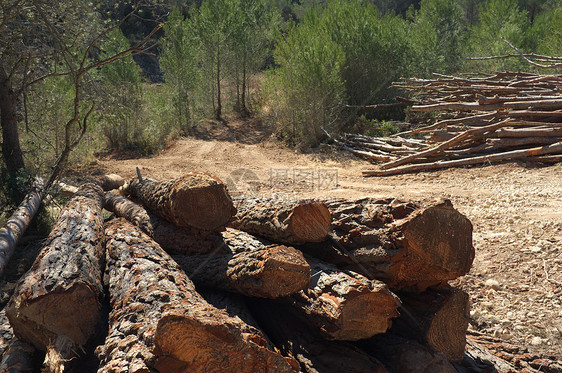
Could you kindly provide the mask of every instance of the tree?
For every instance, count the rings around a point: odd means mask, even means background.
[[[236,88],[236,111],[243,116],[250,114],[247,107],[247,93],[249,77],[259,71],[264,64],[267,57],[272,53],[273,41],[280,23],[280,17],[275,8],[269,8],[265,0],[239,0],[237,4],[233,30],[229,39],[229,48],[232,54],[231,72]]]
[[[508,54],[513,52],[509,46],[504,43],[500,37],[504,37],[514,45],[524,50],[530,49],[530,40],[528,37],[529,21],[525,12],[519,9],[517,0],[488,0],[483,8],[481,7],[479,13],[479,21],[473,28],[469,39],[470,49],[472,56],[487,56]],[[489,69],[497,71],[506,69],[510,70],[521,68],[526,63],[519,59],[501,59],[487,62],[480,62],[478,66],[484,66]]]
[[[192,104],[191,94],[196,84],[199,72],[196,58],[197,46],[194,39],[195,33],[189,20],[185,18],[178,8],[175,8],[169,17],[164,27],[165,36],[160,61],[162,65],[167,83],[173,87],[174,91],[174,105],[179,128],[187,132],[191,132],[192,122],[191,106]]]
[[[343,107],[345,92],[341,73],[345,60],[345,55],[340,45],[333,41],[321,22],[319,9],[310,10],[300,24],[291,26],[287,34],[279,38],[274,53],[274,58],[278,67],[269,73],[269,83],[270,101],[274,108],[283,136],[304,147],[317,145],[323,135],[322,128],[330,129],[334,126],[338,119]]]
[[[463,11],[458,2],[453,0],[422,0],[419,11],[411,11],[410,16],[413,22],[410,38],[415,55],[415,64],[412,64],[412,73],[421,76],[429,76],[434,72],[456,72],[460,70],[463,61],[465,46],[465,28],[463,24]]]

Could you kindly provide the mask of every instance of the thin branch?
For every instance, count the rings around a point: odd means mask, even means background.
[[[553,63],[550,65],[545,65],[537,63],[531,60],[524,55],[518,48],[513,45],[502,36],[501,38],[504,42],[518,53],[520,57],[521,57],[529,63],[535,66],[542,68],[555,68],[562,67],[562,63]]]

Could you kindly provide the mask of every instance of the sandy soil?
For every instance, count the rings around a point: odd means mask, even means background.
[[[474,224],[474,241],[476,256],[471,272],[454,283],[470,293],[472,300],[472,328],[515,344],[526,346],[532,351],[562,356],[562,167],[558,165],[546,167],[522,163],[514,163],[448,170],[382,178],[363,178],[360,171],[373,167],[368,163],[330,148],[307,154],[298,153],[270,139],[251,122],[247,127],[209,123],[207,128],[200,129],[203,138],[180,139],[153,158],[120,159],[107,155],[95,162],[87,172],[114,172],[126,177],[135,176],[135,167],[139,167],[143,175],[158,179],[172,178],[189,171],[204,171],[215,175],[227,182],[233,194],[253,194],[295,197],[325,196],[354,197],[368,196],[407,199],[449,198],[460,212],[466,215]]]

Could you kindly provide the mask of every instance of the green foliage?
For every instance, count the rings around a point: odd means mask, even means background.
[[[546,12],[539,14],[536,18],[532,30],[532,35],[533,39],[536,43],[536,53],[552,56],[562,56],[562,4],[557,7]]]
[[[465,39],[465,28],[463,24],[463,11],[457,0],[422,0],[419,11],[415,12],[411,9],[409,15],[413,22],[412,29],[410,35],[414,57],[410,70],[410,74],[422,77],[428,77],[435,72],[444,73],[459,72],[464,61]]]
[[[496,56],[514,53],[514,51],[505,43],[500,39],[503,37],[522,50],[529,50],[532,43],[528,36],[528,32],[530,24],[526,12],[520,10],[518,4],[518,0],[488,0],[483,8],[481,7],[479,13],[479,21],[472,30],[470,36],[470,48],[472,56]],[[500,59],[496,60],[477,62],[468,66],[475,68],[482,68],[493,71],[510,70],[516,70],[529,67],[526,63],[520,59]]]
[[[274,57],[278,67],[269,74],[268,88],[270,93],[270,102],[277,117],[280,130],[285,137],[293,143],[303,146],[312,146],[317,145],[322,135],[322,128],[330,129],[336,122],[342,109],[344,98],[344,84],[341,74],[345,59],[344,51],[341,46],[334,42],[325,28],[319,11],[314,10],[309,12],[299,26],[293,25],[286,36],[279,39],[274,52]]]

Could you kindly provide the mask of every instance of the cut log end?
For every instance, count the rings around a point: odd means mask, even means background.
[[[268,255],[258,262],[261,267],[259,270],[259,275],[255,276],[260,282],[259,291],[257,295],[255,286],[247,291],[253,291],[253,296],[257,296],[271,298],[277,298],[293,294],[307,287],[310,281],[310,267],[301,252],[298,251],[293,248],[284,246],[273,246],[263,253]],[[237,285],[233,284],[234,288]]]
[[[327,205],[322,202],[315,201],[299,204],[293,211],[289,221],[289,229],[297,239],[303,242],[321,242],[326,239],[331,229],[331,214]]]
[[[414,285],[422,285],[421,290],[429,285],[436,285],[448,280],[453,280],[469,272],[473,261],[475,253],[472,241],[472,224],[466,217],[454,209],[450,201],[447,200],[423,210],[409,221],[403,231],[408,251],[415,259],[400,262],[394,269],[396,276],[395,282],[404,280],[403,286]],[[417,274],[423,274],[423,278],[417,278]]]
[[[177,212],[177,219],[186,222],[187,226],[213,231],[222,230],[231,219],[236,212],[231,199],[226,190],[225,186],[220,180],[205,174],[190,174],[189,177],[184,177],[181,181],[176,183],[170,196],[173,210]]]
[[[8,304],[7,314],[15,332],[21,339],[31,342],[37,348],[44,351],[50,348],[59,335],[65,336],[73,341],[75,349],[85,344],[95,328],[100,317],[98,294],[96,290],[82,283],[76,283],[71,288],[54,293],[50,293],[46,296],[40,297],[33,301],[25,304]]]
[[[437,312],[427,332],[426,337],[429,345],[433,347],[434,349],[443,353],[452,361],[459,361],[463,360],[466,343],[466,334],[468,326],[469,314],[469,298],[468,294],[461,290],[453,288],[446,299],[445,303]]]
[[[205,316],[201,315],[206,321],[202,323],[199,319],[189,318],[177,313],[172,313],[161,318],[158,323],[154,338],[155,350],[158,357],[154,368],[163,373],[201,371],[221,371],[228,367],[237,367],[238,372],[273,371],[288,372],[292,371],[285,359],[265,347],[267,343],[260,334],[247,333],[244,337],[246,343],[242,344],[234,331],[234,326],[224,322],[212,324],[212,315]]]

